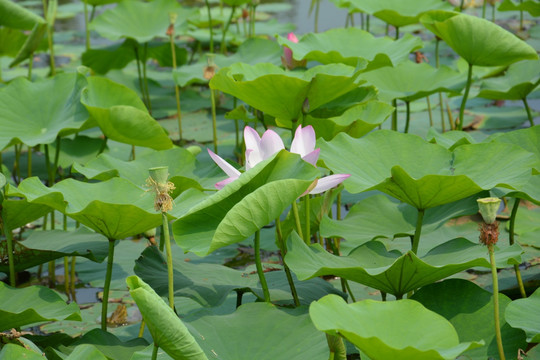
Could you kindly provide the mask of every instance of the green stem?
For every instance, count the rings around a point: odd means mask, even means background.
[[[51,29],[50,23],[49,22],[47,18],[47,33],[48,43],[50,55],[50,75],[52,76],[56,75],[55,63],[54,54],[54,49],[53,34],[54,28]],[[43,0],[42,2],[43,4],[45,18],[47,16],[48,12],[47,0]]]
[[[141,92],[142,99],[146,106],[148,107],[147,99],[146,98],[146,94],[144,90],[143,79],[141,68],[141,63],[139,53],[138,46],[135,46],[134,49],[137,67],[138,76],[140,92]]]
[[[443,101],[442,92],[438,92],[439,99],[439,103],[441,119],[442,132],[445,132],[444,107]],[[439,49],[440,41],[441,41],[437,36],[436,40],[435,49],[435,56],[436,68],[439,68],[440,64]]]
[[[530,123],[530,126],[533,127],[534,125],[534,121],[530,108],[528,104],[528,102],[526,98],[523,98],[522,100],[527,113],[528,118]]]
[[[32,77],[33,61],[34,54],[32,52],[29,57],[28,70],[28,80],[31,81],[32,81]]]
[[[366,17],[366,31],[369,32],[370,32],[370,17],[369,13]]]
[[[304,196],[305,210],[305,240],[306,244],[310,244],[311,242],[311,238],[310,217],[310,211],[311,213],[310,206],[310,198],[309,194],[308,194]]]
[[[169,232],[169,228],[167,214],[163,211],[162,215],[165,244],[166,249],[168,277],[168,290],[169,304],[172,309],[174,309],[174,279],[173,270],[172,255],[170,237]]]
[[[7,244],[8,257],[9,267],[9,273],[10,285],[14,287],[16,286],[16,277],[14,260],[13,249],[13,235],[10,229],[6,228],[4,223],[4,233],[6,238]]]
[[[27,159],[27,178],[32,177],[32,147],[30,146],[28,146]]]
[[[95,15],[96,10],[96,6],[94,5],[93,4],[91,13],[90,18],[90,22],[92,21]]]
[[[142,338],[144,334],[145,326],[144,318],[143,320],[142,318],[140,325],[138,336],[138,338]]]
[[[19,145],[15,144],[15,151],[14,170],[15,175],[16,174],[17,182],[18,184],[21,180],[21,176],[20,169],[21,164],[20,163],[20,156],[22,149],[23,144],[22,143]]]
[[[485,0],[483,1],[482,10],[482,18],[485,19],[486,11],[486,7],[487,1]]]
[[[512,209],[511,214],[509,221],[509,242],[512,246],[515,242],[515,221],[519,206],[521,200],[520,198],[516,198]],[[522,279],[520,269],[518,264],[514,264],[514,268],[521,296],[525,299],[527,296]]]
[[[270,302],[270,296],[267,283],[265,278],[264,273],[262,266],[260,252],[260,230],[257,230],[255,234],[254,241],[254,249],[255,261],[257,272],[263,291],[265,302]]]
[[[493,288],[494,317],[495,329],[497,344],[500,360],[505,360],[505,356],[502,341],[500,326],[499,308],[498,285],[497,271],[494,254],[493,244],[489,244],[488,247],[491,265]]]
[[[158,345],[154,344],[154,345],[151,358],[152,360],[156,360],[157,359],[157,355],[159,347]]]
[[[211,10],[208,0],[205,0],[205,3],[207,8],[209,25],[210,39],[210,52],[213,53],[214,53],[214,49],[213,32],[213,25],[212,21]]]
[[[406,107],[406,118],[405,133],[408,133],[409,129],[410,121],[410,103],[409,101],[405,101]]]
[[[279,217],[276,220],[276,231],[277,243],[280,249],[282,257],[282,261],[284,266],[284,269],[294,302],[296,307],[300,306],[300,303],[296,289],[290,270],[286,263],[285,264],[284,258],[287,252],[287,248],[285,242],[283,238],[281,227],[281,223]]]
[[[356,300],[353,294],[349,284],[347,280],[345,279],[343,279],[345,284],[345,286],[349,295],[350,295],[351,299],[354,302],[352,303],[356,302]]]
[[[395,27],[395,40],[398,40],[399,38],[399,34],[400,36],[399,31],[399,27]]]
[[[86,42],[85,44],[87,52],[89,50],[90,50],[91,45],[90,42],[90,33],[88,23],[89,23],[88,18],[88,5],[87,0],[83,0],[84,6],[84,18],[85,26]]]
[[[214,151],[217,155],[218,152],[217,137],[217,131],[216,110],[216,105],[214,89],[210,88],[211,102],[212,125],[213,131],[213,139]]]
[[[65,292],[69,300],[70,296],[70,291],[69,272],[69,261],[67,256],[64,256],[64,284]]]
[[[112,277],[112,273],[114,260],[114,255],[115,239],[109,239],[108,255],[106,275],[104,286],[103,295],[101,317],[101,328],[103,331],[107,331],[107,314],[108,304],[110,285]]]
[[[466,104],[470,89],[472,80],[472,77],[473,65],[469,63],[468,70],[467,80],[465,92],[461,103],[460,110],[458,127],[457,131],[458,130],[462,131],[463,127],[464,119],[464,113]]]
[[[462,12],[464,7],[464,1],[466,0],[461,0],[460,2],[460,6],[459,11]]]
[[[432,111],[431,107],[430,100],[429,96],[426,96],[426,100],[428,109],[428,113],[429,119],[430,127],[433,127],[433,122]]]
[[[493,2],[492,7],[492,22],[496,23],[495,22],[496,18],[495,12],[496,14],[495,7],[495,2]]]
[[[392,130],[397,131],[397,99],[393,99],[392,102],[392,106],[394,107],[394,111],[392,114]]]
[[[292,208],[293,214],[295,221],[296,229],[300,238],[304,239],[302,229],[297,205],[295,200],[292,204]],[[309,243],[306,244],[309,245]]]
[[[142,67],[144,83],[144,90],[146,94],[148,110],[151,115],[152,111],[152,108],[150,96],[149,91],[148,79],[147,74],[147,69],[148,43],[147,41],[144,45],[143,50],[144,50],[142,58]]]
[[[317,33],[318,33],[319,12],[320,10],[320,0],[316,0],[315,8],[314,25],[314,32]]]
[[[423,219],[425,211],[425,210],[421,209],[418,209],[418,213],[416,227],[413,239],[412,250],[414,254],[417,254],[422,227]]]
[[[232,8],[231,14],[228,20],[224,29],[223,30],[221,44],[221,53],[224,54],[226,53],[226,34],[228,30],[234,16],[235,10],[236,10],[236,6],[233,5]]]
[[[524,17],[523,16],[524,14],[522,9],[520,6],[520,30],[524,30],[523,21]],[[522,5],[523,1],[524,0],[520,0],[520,5]]]
[[[164,230],[163,223],[160,227],[160,239],[159,248],[160,252],[162,252],[164,251],[165,241]]]
[[[181,105],[180,100],[180,90],[179,86],[175,83],[175,96],[177,108],[177,117],[179,133],[179,141],[182,141],[183,137],[182,124]],[[177,62],[175,48],[174,38],[174,34],[172,32],[170,35],[170,40],[172,60],[172,65],[174,70],[176,70],[177,66]]]
[[[71,271],[70,276],[71,278],[70,281],[72,301],[76,301],[75,292],[76,272],[76,256],[73,256],[71,260]]]

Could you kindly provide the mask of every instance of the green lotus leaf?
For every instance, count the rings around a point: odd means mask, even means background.
[[[450,279],[426,286],[416,292],[412,298],[431,310],[447,319],[455,328],[461,341],[477,341],[481,339],[485,342],[486,346],[468,351],[463,354],[463,358],[474,360],[484,360],[490,358],[499,358],[494,330],[493,305],[493,294],[470,281],[458,279]],[[526,348],[525,337],[522,331],[511,328],[505,319],[504,310],[513,303],[507,296],[499,293],[500,323],[504,350],[507,358],[514,359],[519,349]]]
[[[6,184],[7,183],[6,178],[4,175],[5,174],[0,173],[0,190],[2,190]]]
[[[61,138],[58,161],[58,165],[64,169],[70,168],[74,163],[85,164],[96,157],[100,152],[104,145],[104,139],[84,136],[78,134],[71,138]],[[56,152],[56,142],[50,145],[50,153],[55,154]]]
[[[161,67],[172,67],[172,55],[170,43],[158,42],[149,42],[145,51],[145,47],[131,39],[127,39],[121,44],[117,44],[97,49],[90,49],[82,54],[82,64],[89,67],[97,73],[104,74],[113,69],[122,69],[128,64],[136,59],[136,53],[143,54],[147,50],[146,59],[155,59]],[[187,60],[187,50],[175,44],[175,51],[177,66],[185,64]]]
[[[108,359],[117,360],[129,359],[135,352],[143,349],[148,346],[148,342],[142,338],[137,338],[126,341],[123,341],[109,332],[98,329],[92,329],[67,347],[59,347],[67,352],[72,351],[70,355],[79,348],[87,344],[91,344],[100,352],[105,355]]]
[[[527,11],[531,16],[536,17],[540,16],[540,4],[536,1],[531,0],[521,1],[517,4],[510,0],[503,0],[499,6],[497,11]]]
[[[31,32],[24,43],[20,48],[15,57],[9,66],[13,67],[32,56],[34,52],[36,52],[42,43],[47,27],[47,24],[43,23],[36,23],[33,28]]]
[[[386,0],[382,1],[378,0],[349,0],[352,7],[368,14],[373,15],[393,26],[400,27],[417,23],[419,22],[419,17],[425,12],[429,10],[451,10],[452,8],[449,3],[436,0]]]
[[[120,2],[122,0],[85,0],[89,5],[96,6],[111,4]]]
[[[419,303],[410,299],[387,302],[382,302],[370,300],[365,300],[348,305],[343,299],[333,295],[329,295],[310,305],[310,317],[318,329],[332,335],[341,335],[351,342],[373,360],[399,359],[406,360],[417,360],[454,359],[467,350],[482,346],[483,342],[467,342],[461,343],[453,326],[441,316],[427,309]],[[406,332],[401,331],[406,328]]]
[[[477,97],[492,99],[496,100],[500,99],[515,100],[521,100],[526,98],[540,83],[540,60],[525,60],[510,65],[504,76],[492,78],[483,81],[481,85],[480,90]]]
[[[130,38],[135,40],[141,44],[149,41],[156,37],[167,38],[166,32],[169,25],[169,13],[177,13],[177,18],[175,28],[180,29],[185,26],[189,17],[193,15],[195,10],[181,7],[178,3],[165,0],[157,0],[150,3],[139,1],[122,1],[114,8],[105,11],[94,19],[90,24],[90,29],[97,31],[99,34],[111,40],[119,40],[123,38]]]
[[[536,162],[533,166],[534,170],[536,170],[536,173],[540,173],[540,125],[536,126],[517,130],[505,133],[498,134],[488,139],[495,142],[508,143],[516,145],[522,148],[535,155]]]
[[[40,16],[18,4],[12,1],[8,0],[0,0],[0,25],[11,28],[25,30],[32,30],[36,24],[42,24],[46,21]]]
[[[461,238],[451,240],[430,250],[426,255],[419,258],[412,251],[402,254],[396,250],[388,252],[383,244],[377,241],[372,241],[359,246],[347,256],[341,257],[330,254],[318,244],[308,246],[293,232],[289,242],[289,250],[285,258],[287,264],[300,280],[326,275],[333,275],[357,282],[400,297],[408,292],[442,279],[475,266],[490,268],[488,255],[483,246]],[[515,244],[502,250],[496,252],[498,266],[504,267],[510,264],[520,264],[522,250],[519,245]]]
[[[51,211],[51,207],[43,204],[33,204],[26,201],[26,200],[7,198],[2,203],[2,208],[0,214],[2,218],[2,222],[6,229],[12,231],[29,223],[38,219]],[[11,191],[9,187],[7,192]]]
[[[310,115],[305,116],[304,125],[312,125],[319,137],[321,137],[326,140],[330,140],[335,137],[338,133],[342,132],[346,133],[352,137],[357,138],[361,137],[368,133],[384,122],[393,112],[394,108],[388,104],[380,101],[371,100],[351,107],[341,114],[336,116],[330,117],[320,118]]]
[[[73,232],[62,231],[58,230],[42,231],[35,231],[25,240],[21,242],[15,242],[14,247],[15,270],[17,272],[66,256],[78,256],[85,257],[93,261],[101,262],[107,257],[108,251],[108,246],[103,236],[99,234],[92,232],[84,228],[80,228]],[[8,264],[0,263],[0,272],[8,273],[9,269]]]
[[[501,197],[506,196],[519,198],[528,200],[536,204],[536,205],[540,205],[540,174],[536,174],[538,175],[533,175],[525,185],[521,187],[519,191],[512,190],[498,187],[491,190],[493,196]]]
[[[253,66],[241,63],[237,63],[219,71],[210,82],[211,87],[234,96],[266,114],[273,116],[283,121],[296,121],[301,115],[305,100],[309,101],[309,111],[312,111],[358,87],[356,80],[359,73],[357,69],[341,64],[322,65],[314,67],[304,72],[297,72],[287,71],[274,65],[262,63]]]
[[[237,179],[220,191],[203,201],[178,220],[174,222],[172,227],[175,240],[179,246],[200,256],[205,255],[219,248],[245,240],[255,232],[275,219],[294,201],[302,194],[319,174],[318,170],[303,160],[298,155],[282,150],[273,159],[264,161],[243,174]]]
[[[15,57],[24,43],[26,41],[27,37],[22,30],[15,29],[9,28],[0,28],[0,56]]]
[[[497,66],[508,65],[521,60],[538,60],[537,52],[529,45],[511,33],[490,21],[474,16],[459,13],[442,11],[429,11],[421,17],[421,21],[429,30],[442,39],[459,55],[472,65],[483,66]]]
[[[25,78],[17,78],[8,85],[0,90],[0,126],[2,130],[0,134],[0,149],[21,142],[29,146],[53,143],[57,137],[71,134],[91,126],[88,121],[88,113],[79,101],[80,95],[84,86],[86,86],[86,80],[82,75],[75,73],[71,74],[60,74],[52,78],[32,83]],[[43,96],[43,94],[55,94],[54,98]]]
[[[66,304],[64,300],[54,291],[42,286],[31,286],[24,288],[13,288],[0,281],[0,300],[2,304],[0,311],[0,331],[3,331],[39,322],[62,320],[81,320],[79,306],[75,303]]]
[[[49,188],[42,184],[37,177],[25,179],[10,195],[15,196],[22,196],[32,203],[44,204],[64,213],[110,239],[121,239],[138,234],[160,225],[163,217],[154,210],[153,204],[154,200],[152,194],[136,186],[129,181],[121,178],[115,178],[101,183],[87,183],[69,179],[60,182]]]
[[[9,343],[4,346],[0,352],[0,360],[22,359],[29,360],[41,360],[45,359],[42,353],[38,353],[30,349],[25,348],[25,347]]]
[[[214,55],[214,63],[218,68],[222,68],[230,66],[235,63],[241,62],[252,65],[260,63],[270,63],[277,66],[281,64],[282,48],[274,41],[258,38],[250,38],[241,44],[233,55],[229,56],[218,54]],[[190,65],[183,66],[172,72],[176,83],[181,87],[183,87],[194,83],[205,84],[209,81],[203,77],[204,69],[208,64],[206,57],[202,57],[199,61]]]
[[[114,82],[105,78],[93,77],[88,79],[88,86],[82,91],[81,101],[106,136],[112,140],[134,145],[148,147],[158,150],[170,149],[173,143],[158,122],[151,117],[146,108],[136,93],[123,85]]]
[[[372,196],[355,204],[349,211],[343,220],[334,220],[326,216],[321,220],[320,231],[322,237],[338,237],[343,238],[350,244],[355,247],[374,239],[381,238],[393,239],[399,237],[409,237],[414,235],[417,218],[417,210],[409,205],[395,201],[381,194]],[[423,221],[422,236],[437,229],[450,219],[461,216],[476,214],[478,209],[475,198],[466,199],[426,210]]]
[[[310,320],[305,307],[293,309],[279,308],[271,304],[263,302],[261,303],[250,303],[240,306],[234,313],[227,315],[213,315],[208,310],[199,312],[185,318],[186,323],[198,333],[197,339],[201,339],[200,344],[209,359],[262,360],[284,360],[297,359],[326,360],[330,357],[324,334],[317,331]],[[238,346],[238,339],[242,339],[242,346]],[[293,333],[289,329],[294,329]]]
[[[521,329],[525,331],[527,335],[527,342],[532,343],[536,343],[540,342],[540,327],[538,321],[536,321],[540,315],[540,289],[538,289],[526,299],[520,299],[513,301],[506,307],[505,316],[506,320],[512,327]]]
[[[393,67],[385,67],[369,72],[360,75],[360,78],[375,86],[379,91],[380,99],[388,102],[395,98],[410,102],[438,92],[446,92],[458,94],[465,85],[466,79],[464,75],[445,66],[443,66],[437,69],[426,63],[417,64],[411,61],[407,61]]]
[[[498,186],[517,190],[530,179],[532,166],[535,160],[533,155],[515,145],[498,143],[462,145],[450,151],[439,145],[428,143],[419,137],[385,130],[380,130],[369,134],[359,139],[354,139],[345,134],[339,134],[331,142],[320,141],[321,157],[329,168],[336,173],[348,173],[353,175],[343,183],[349,192],[354,193],[370,190],[380,190],[421,210],[459,200],[483,190],[488,190]],[[504,158],[499,158],[501,153],[505,154]]]
[[[354,27],[347,28],[332,29],[322,33],[308,33],[295,43],[281,36],[277,37],[278,43],[291,49],[294,59],[298,61],[305,60],[314,60],[323,64],[342,63],[351,66],[356,66],[368,60],[367,70],[373,70],[380,67],[393,66],[408,59],[410,53],[422,47],[422,42],[420,38],[407,34],[403,37],[395,41],[387,37],[375,37],[369,32]]]
[[[74,348],[73,352],[72,352],[67,356],[66,360],[107,360],[107,358],[96,346],[88,344],[81,344]]]
[[[203,360],[208,359],[197,342],[176,314],[151,287],[136,276],[131,276],[126,279],[127,284],[130,289],[130,293],[139,308],[156,344],[175,359],[184,360]]]
[[[459,146],[467,144],[472,144],[476,142],[470,134],[466,132],[462,131],[453,130],[442,133],[437,132],[434,128],[430,128],[427,133],[426,138],[429,142],[438,144],[450,150],[452,150]]]

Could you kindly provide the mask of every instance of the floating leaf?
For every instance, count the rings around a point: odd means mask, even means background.
[[[481,85],[480,90],[477,97],[497,100],[501,99],[516,100],[521,100],[526,98],[540,83],[540,60],[525,60],[510,65],[504,76],[497,77],[484,80]]]
[[[506,307],[505,316],[506,320],[512,327],[522,329],[527,333],[527,342],[532,343],[536,343],[540,342],[540,328],[539,323],[537,320],[540,316],[540,289],[538,289],[526,299],[520,299],[513,301]]]
[[[451,240],[430,250],[426,255],[419,258],[412,251],[402,254],[396,250],[388,252],[383,244],[377,241],[371,241],[360,246],[354,250],[347,256],[341,257],[330,254],[318,244],[308,246],[293,232],[289,245],[289,250],[284,260],[300,280],[326,275],[334,275],[366,285],[399,297],[406,293],[475,266],[490,267],[489,259],[484,247],[461,238]],[[520,255],[522,251],[518,244],[514,245],[496,252],[498,266],[504,267],[508,264],[517,264],[521,262]]]
[[[42,286],[31,286],[24,288],[13,288],[0,281],[0,303],[3,304],[0,310],[0,331],[4,331],[13,328],[19,328],[33,323],[51,321],[64,320],[81,320],[79,306],[75,303],[66,304],[64,300],[54,291]]]
[[[450,279],[421,288],[411,298],[421,303],[430,310],[435,312],[450,321],[455,328],[461,341],[477,341],[481,339],[485,342],[486,346],[468,351],[463,354],[463,358],[474,360],[484,360],[490,358],[499,358],[494,328],[493,307],[493,294],[481,288],[472,282],[459,279]],[[524,332],[511,328],[505,321],[504,310],[513,303],[507,296],[499,293],[500,322],[504,351],[508,359],[513,359],[520,348],[526,348]]]
[[[417,37],[407,34],[402,38],[395,41],[387,37],[375,37],[370,33],[361,29],[352,27],[348,28],[331,29],[322,33],[309,33],[300,38],[297,44],[283,37],[277,36],[278,43],[291,49],[294,59],[298,61],[307,60],[317,61],[322,64],[341,63],[351,66],[356,66],[364,62],[368,62],[366,70],[372,70],[386,66],[394,66],[408,59],[410,53],[422,47],[422,41]]]
[[[467,350],[482,346],[482,342],[467,342],[461,343],[453,326],[441,316],[427,309],[419,303],[410,299],[396,301],[384,302],[365,300],[348,305],[342,298],[334,295],[329,295],[310,305],[310,316],[317,328],[331,335],[341,335],[351,342],[373,360],[399,359],[406,360],[417,360],[454,359]],[[401,329],[408,329],[404,333]]]

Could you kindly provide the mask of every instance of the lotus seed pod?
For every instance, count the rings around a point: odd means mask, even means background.
[[[479,210],[482,216],[485,223],[488,224],[492,224],[496,219],[497,212],[501,203],[501,199],[493,197],[488,197],[490,198],[485,198],[477,199],[478,207],[479,205]]]
[[[168,170],[168,166],[161,166],[163,167],[158,167],[150,168],[149,171],[151,178],[157,183],[161,185],[167,183],[168,177],[169,175]]]

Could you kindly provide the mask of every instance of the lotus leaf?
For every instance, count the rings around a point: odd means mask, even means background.
[[[371,241],[360,246],[354,250],[347,256],[341,257],[330,254],[317,243],[308,247],[294,232],[290,239],[288,252],[284,260],[300,280],[326,275],[333,275],[357,282],[400,297],[406,293],[475,266],[491,268],[488,255],[483,246],[461,238],[451,240],[430,250],[426,255],[419,258],[412,251],[402,254],[396,250],[388,252],[383,244],[377,241]],[[520,264],[522,250],[519,245],[515,244],[502,250],[496,252],[497,265],[503,267],[509,264]]]
[[[73,349],[73,353],[72,351],[66,359],[67,360],[107,360],[107,358],[96,346],[88,344],[81,344]]]
[[[80,95],[84,86],[86,86],[86,80],[82,75],[75,73],[71,74],[60,74],[53,78],[37,82],[31,82],[24,78],[17,78],[4,88],[0,89],[0,126],[2,130],[0,134],[0,149],[21,142],[30,146],[41,144],[48,144],[54,142],[57,136],[65,136],[79,131],[90,126],[88,119],[88,113],[79,101]],[[44,94],[55,94],[53,99],[42,95]]]
[[[66,214],[76,220],[111,239],[121,239],[138,234],[160,225],[162,221],[161,214],[156,213],[153,207],[153,195],[132,184],[127,180],[120,178],[114,178],[108,181],[97,183],[86,183],[70,179],[62,181],[49,188],[42,184],[36,176],[25,180],[9,195],[25,197],[29,202],[47,205]]]
[[[447,43],[455,52],[466,60],[470,65],[485,66],[496,66],[509,65],[515,62],[528,59],[533,60],[539,59],[534,49],[516,36],[490,21],[474,16],[453,12],[436,10],[427,12],[420,18],[423,25]]]
[[[510,65],[505,75],[500,77],[490,78],[483,81],[477,97],[492,99],[499,100],[497,99],[521,100],[527,97],[540,83],[540,60],[525,60]]]
[[[536,343],[540,342],[540,328],[537,320],[540,315],[539,308],[540,310],[540,290],[538,289],[526,299],[519,299],[510,303],[506,308],[505,315],[507,321],[512,327],[522,329],[527,333],[527,342],[532,343]]]
[[[497,11],[527,11],[531,16],[536,17],[540,16],[540,4],[536,1],[531,0],[521,1],[517,4],[510,0],[503,0],[499,6]]]
[[[33,12],[12,1],[8,0],[0,0],[0,25],[11,28],[25,30],[32,30],[36,24],[42,24],[46,21],[41,17]]]
[[[149,147],[158,150],[168,149],[172,147],[172,142],[162,127],[150,115],[142,102],[135,92],[124,86],[105,78],[92,77],[88,79],[87,87],[83,90],[81,99],[82,103],[107,137],[113,140],[133,145]]]
[[[18,345],[8,343],[4,346],[0,352],[0,360],[22,359],[29,360],[41,360],[45,359],[43,355],[34,351]]]
[[[14,230],[19,227],[23,226],[43,216],[51,211],[51,207],[43,204],[32,204],[24,200],[18,200],[10,198],[3,200],[2,207],[0,214],[2,218],[3,224],[7,230]]]
[[[230,66],[235,63],[241,62],[252,65],[259,63],[270,63],[277,66],[281,64],[282,48],[275,42],[270,40],[258,38],[251,38],[242,43],[234,54],[230,56],[225,56],[220,54],[216,54],[213,59],[214,63],[218,68],[222,68]],[[178,69],[173,71],[174,78],[177,84],[182,87],[195,83],[205,84],[209,81],[204,78],[204,69],[208,64],[207,59],[203,57],[201,60],[194,64],[183,66]]]
[[[470,281],[458,279],[449,279],[444,281],[426,286],[416,292],[412,298],[431,310],[447,319],[455,328],[461,341],[477,341],[481,339],[485,342],[486,346],[465,352],[462,357],[473,360],[484,360],[488,358],[499,358],[494,330],[493,305],[493,294]],[[514,303],[505,295],[499,294],[499,300],[502,340],[505,353],[508,359],[513,359],[520,348],[526,348],[524,332],[511,328],[505,321],[504,309]]]
[[[454,359],[467,350],[482,346],[482,342],[467,342],[461,343],[453,326],[441,316],[427,309],[419,303],[410,299],[387,302],[382,302],[370,300],[365,300],[348,305],[342,298],[334,295],[329,295],[310,305],[310,316],[317,328],[331,335],[341,335],[351,342],[373,360],[399,359],[406,360],[417,360]]]
[[[3,331],[39,322],[62,320],[81,320],[79,307],[76,303],[66,304],[64,300],[54,291],[42,286],[32,286],[24,288],[13,288],[0,281],[0,301],[2,304],[0,311],[0,331]]]
[[[130,289],[130,293],[139,308],[156,344],[164,350],[174,359],[187,360],[203,360],[207,358],[197,342],[176,314],[151,287],[136,276],[131,276],[126,279],[127,284]]]
[[[85,164],[97,156],[104,145],[104,139],[89,137],[87,136],[77,135],[72,138],[61,138],[58,161],[58,165],[64,169],[71,167],[74,163]],[[54,154],[56,151],[56,143],[52,143],[50,146],[50,152]]]
[[[535,155],[536,162],[533,166],[533,171],[536,171],[536,173],[540,173],[540,125],[535,126],[524,129],[517,130],[510,132],[498,134],[487,140],[492,140],[495,142],[508,143],[517,145],[531,153]]]
[[[73,350],[72,354],[79,348],[85,344],[90,344],[92,345],[109,359],[118,360],[129,359],[134,352],[144,349],[148,345],[147,341],[141,338],[137,338],[126,341],[122,341],[116,336],[108,332],[103,331],[99,329],[92,329],[84,334],[83,336],[72,343],[67,348],[59,347],[67,352]]]
[[[298,120],[301,116],[306,98],[310,112],[358,87],[357,77],[360,70],[341,64],[322,65],[314,67],[304,72],[296,72],[286,71],[274,65],[262,63],[252,66],[246,64],[238,63],[222,69],[213,77],[210,83],[211,87],[234,96],[266,114],[272,115],[285,124]]]
[[[95,30],[103,36],[111,40],[119,40],[123,38],[130,38],[135,40],[141,44],[149,41],[156,37],[166,38],[166,31],[169,25],[169,13],[177,13],[177,19],[175,28],[180,29],[186,25],[186,21],[194,14],[194,10],[181,7],[178,3],[165,0],[157,0],[150,3],[135,0],[133,1],[122,1],[114,8],[105,11],[94,19],[90,24],[90,29]]]
[[[450,150],[452,150],[459,146],[466,144],[472,144],[476,142],[470,134],[466,132],[454,130],[441,133],[438,132],[432,128],[430,128],[426,137],[429,142],[434,143],[441,145]]]
[[[229,315],[215,315],[203,310],[185,318],[186,323],[197,333],[196,338],[201,339],[200,344],[203,349],[210,359],[261,360],[284,360],[297,359],[328,360],[329,354],[324,335],[316,330],[309,318],[305,307],[293,309],[279,308],[268,303],[249,303],[241,306],[233,313]],[[242,346],[238,346],[238,339],[241,339]]]
[[[340,28],[329,30],[323,33],[309,33],[304,36],[296,43],[278,35],[278,43],[291,49],[294,59],[298,61],[305,60],[314,60],[323,64],[342,63],[351,66],[356,66],[368,60],[367,70],[372,70],[386,66],[394,66],[408,59],[410,53],[422,47],[422,41],[417,37],[407,34],[402,38],[395,41],[389,38],[375,37],[370,33],[358,28]]]
[[[179,246],[198,255],[205,255],[221,247],[242,241],[276,218],[307,189],[319,172],[316,168],[301,159],[299,155],[282,150],[274,157],[259,164],[242,175],[223,189],[200,203],[182,217],[173,223],[174,238]]]
[[[331,142],[320,141],[321,157],[329,168],[336,173],[348,173],[353,175],[344,182],[345,188],[352,193],[376,189],[386,193],[421,210],[455,201],[472,195],[482,190],[488,190],[498,186],[514,189],[519,188],[529,181],[531,174],[531,167],[535,161],[534,156],[515,145],[498,143],[462,145],[451,151],[437,144],[431,144],[414,135],[405,134],[384,130],[371,133],[360,139],[354,139],[345,134],[339,134]],[[505,154],[505,158],[499,158],[501,153]]]

